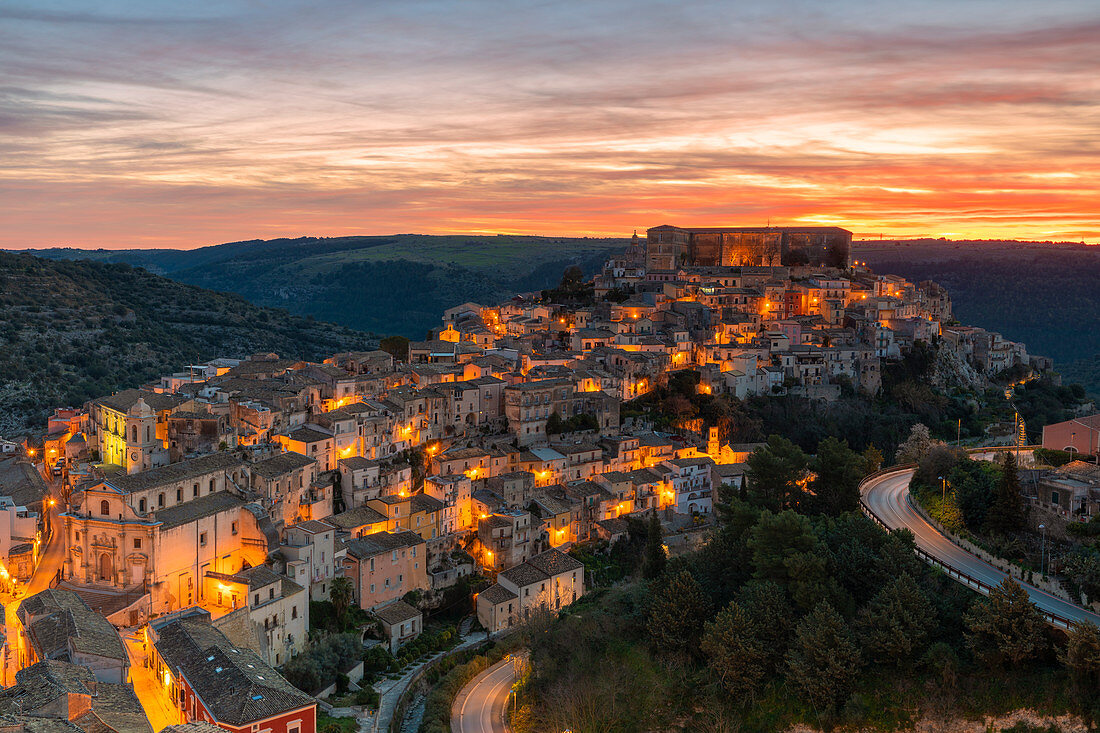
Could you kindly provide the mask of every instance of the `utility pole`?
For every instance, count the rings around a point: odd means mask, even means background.
[[[1042,532],[1041,555],[1041,575],[1044,579],[1046,577],[1045,566],[1045,539],[1046,529],[1045,524],[1040,524],[1039,528]]]

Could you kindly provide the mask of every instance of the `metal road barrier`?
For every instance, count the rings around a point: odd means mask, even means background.
[[[979,593],[987,596],[994,587],[942,561],[914,544],[914,551],[920,559],[929,565],[939,569],[952,579]],[[865,477],[859,484],[860,506],[863,513],[878,525],[888,531],[893,531],[870,508],[863,500],[863,494],[869,484],[888,475],[902,473],[915,469],[916,464],[904,464],[877,471]],[[1049,611],[1038,608],[1039,612],[1050,625],[1065,630],[1072,628],[1076,622]],[[967,449],[969,454],[984,453],[1000,449],[1014,449],[1013,445],[1004,447]],[[1020,450],[1033,449],[1032,446]]]

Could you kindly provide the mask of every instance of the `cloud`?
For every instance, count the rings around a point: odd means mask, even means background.
[[[349,2],[193,3],[168,15],[149,5],[117,1],[91,15],[77,3],[56,2],[0,12],[0,62],[7,86],[0,90],[0,212],[7,223],[0,246],[187,246],[281,234],[461,230],[617,234],[661,220],[709,224],[829,216],[864,231],[961,231],[974,235],[1033,236],[1052,229],[1100,232],[1085,203],[1100,183],[1095,119],[1100,111],[1100,14],[1086,2],[1010,3],[901,2],[871,9],[854,2],[715,3],[602,0],[571,4],[499,1],[374,3]]]

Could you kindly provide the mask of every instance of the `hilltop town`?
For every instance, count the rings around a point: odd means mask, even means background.
[[[638,237],[590,282],[568,270],[559,288],[492,303],[463,303],[447,309],[429,341],[384,341],[386,349],[337,353],[317,363],[267,354],[214,359],[81,405],[59,407],[40,432],[0,443],[0,508],[7,516],[0,542],[6,626],[0,713],[60,719],[72,729],[159,730],[168,725],[211,723],[229,730],[317,733],[318,702],[336,679],[301,691],[284,678],[288,662],[311,651],[311,602],[346,602],[362,611],[368,644],[395,655],[425,632],[425,617],[454,601],[488,636],[505,634],[539,610],[564,608],[586,594],[586,567],[568,551],[591,541],[614,542],[630,533],[630,520],[658,518],[668,553],[698,543],[713,523],[719,486],[743,487],[752,444],[731,443],[722,429],[699,418],[661,427],[628,407],[684,372],[696,375],[698,393],[739,398],[791,395],[831,402],[846,393],[877,394],[885,365],[932,341],[974,382],[1012,370],[1045,373],[1052,363],[994,332],[955,323],[949,294],[935,282],[909,282],[850,260],[851,233],[837,227],[693,229],[659,225]]]

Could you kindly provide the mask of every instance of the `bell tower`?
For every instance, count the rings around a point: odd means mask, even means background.
[[[163,452],[163,446],[156,436],[156,413],[140,397],[126,414],[125,463],[128,475],[154,467],[154,455]]]

